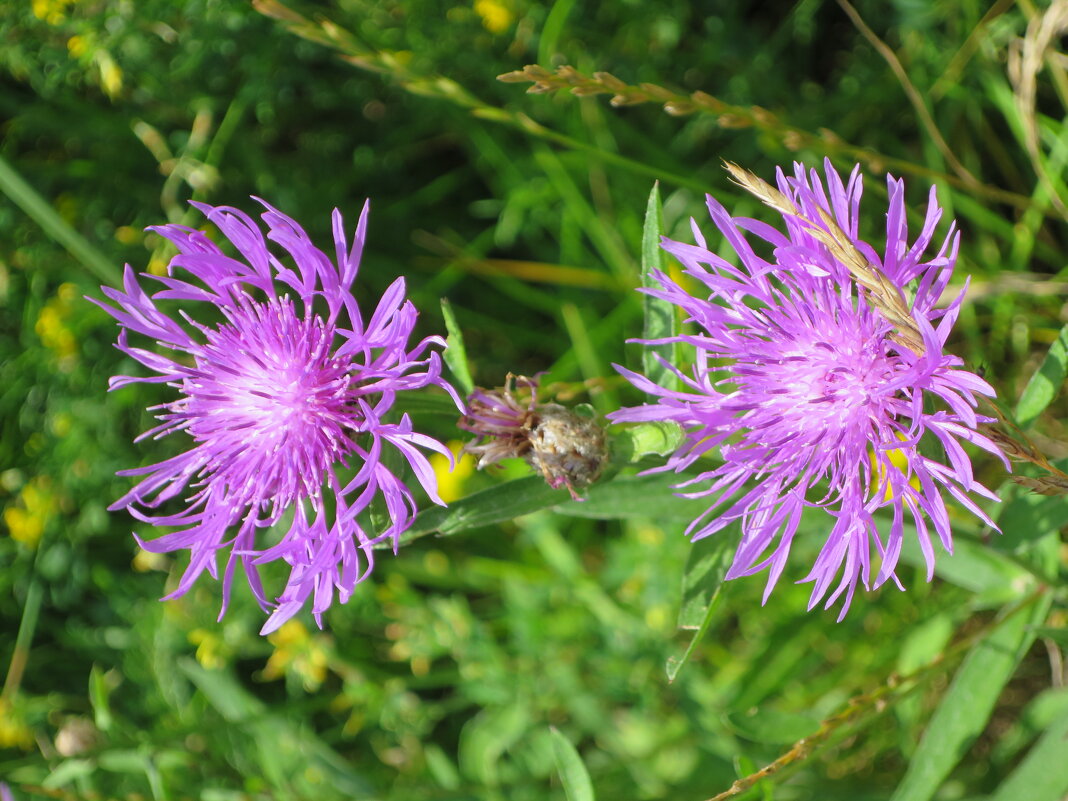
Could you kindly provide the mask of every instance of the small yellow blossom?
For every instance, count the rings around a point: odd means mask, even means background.
[[[197,646],[195,656],[199,664],[207,669],[219,669],[225,665],[225,660],[222,655],[223,647],[223,642],[216,632],[200,628],[192,630],[188,635],[189,642]]]
[[[170,561],[165,555],[148,551],[143,549],[138,550],[132,561],[132,566],[135,571],[140,572],[147,572],[151,570],[167,570],[170,563]]]
[[[440,453],[435,453],[430,456],[430,462],[438,484],[438,489],[441,499],[447,503],[463,497],[465,483],[475,470],[475,460],[468,454],[459,455],[463,446],[461,442],[454,440],[446,444],[449,449],[457,457],[455,467],[450,470],[449,460]]]
[[[290,671],[301,679],[305,689],[310,692],[316,691],[326,678],[329,661],[328,649],[331,643],[330,638],[324,635],[317,635],[313,637],[303,624],[295,620],[289,620],[276,631],[268,636],[268,640],[275,648],[268,660],[263,672],[263,677],[269,680],[280,678]]]
[[[77,341],[73,333],[66,325],[66,321],[71,315],[77,294],[77,288],[72,283],[64,283],[58,288],[56,296],[50,299],[42,308],[35,323],[35,331],[43,344],[54,353],[60,363],[61,368],[68,370],[72,367],[78,350]]]
[[[67,8],[74,3],[74,0],[32,0],[31,9],[34,16],[50,25],[59,25],[66,19],[67,13]]]
[[[16,502],[4,507],[3,518],[12,538],[31,549],[36,547],[48,523],[57,510],[57,501],[51,490],[51,480],[46,476],[38,476],[24,486],[20,492]]]
[[[131,226],[123,226],[116,227],[114,235],[116,240],[125,245],[132,245],[140,243],[144,238],[144,233],[140,230]]]
[[[413,657],[410,661],[410,668],[413,675],[418,678],[426,676],[429,672],[430,668],[430,660],[425,656],[420,655]]]
[[[123,71],[106,50],[101,49],[95,53],[95,61],[99,71],[101,86],[108,97],[113,99],[118,96],[123,87]]]
[[[656,604],[649,607],[646,611],[644,617],[646,625],[654,631],[671,632],[674,627],[674,620],[669,607],[664,604]]]
[[[893,490],[891,484],[887,481],[886,472],[876,461],[874,450],[869,452],[871,468],[878,485],[882,485],[884,489],[884,495],[883,500],[890,500],[893,496]],[[886,456],[892,466],[903,472],[908,468],[909,462],[905,453],[900,449],[886,450]],[[921,486],[917,477],[913,476],[908,483],[913,489],[920,490]],[[898,439],[904,441],[905,437],[898,432]]]
[[[17,748],[27,751],[33,748],[34,741],[32,733],[22,716],[15,710],[9,701],[0,699],[0,749],[7,748]]]
[[[153,275],[166,275],[170,256],[159,252],[152,254],[146,271]]]
[[[85,55],[89,49],[89,42],[86,37],[79,35],[74,35],[69,38],[67,42],[68,51],[71,57],[78,59]]]
[[[505,31],[511,26],[513,19],[513,13],[506,5],[498,0],[475,0],[474,9],[481,19],[483,25],[490,33],[499,34]]]

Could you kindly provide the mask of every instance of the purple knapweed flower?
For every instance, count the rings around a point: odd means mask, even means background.
[[[263,608],[275,607],[261,633],[270,633],[295,614],[310,596],[317,622],[335,596],[344,603],[373,567],[373,545],[390,539],[395,547],[417,512],[412,491],[383,460],[386,445],[399,450],[431,500],[441,505],[432,468],[418,447],[452,455],[442,443],[414,431],[409,416],[388,417],[399,392],[435,385],[446,390],[463,410],[455,390],[442,378],[440,357],[430,346],[445,346],[436,335],[409,347],[417,316],[400,277],[388,288],[366,324],[352,293],[365,237],[368,205],[364,206],[350,250],[339,210],[332,217],[336,264],[312,242],[297,222],[260,200],[267,236],[253,219],[237,209],[194,203],[231,243],[239,257],[228,256],[202,232],[177,224],[151,227],[178,248],[165,276],[143,275],[164,287],[150,296],[126,265],[123,290],[102,288],[116,307],[97,301],[121,326],[117,348],[157,374],[150,377],[115,376],[110,383],[111,390],[133,382],[166,383],[179,391],[179,399],[154,407],[162,424],[139,436],[157,438],[184,430],[191,439],[187,451],[159,463],[118,473],[146,477],[109,509],[127,509],[138,521],[179,529],[139,545],[152,553],[190,549],[190,562],[171,598],[185,594],[205,569],[217,579],[216,553],[228,550],[222,585],[224,614],[238,561]],[[273,602],[265,595],[256,566],[277,560],[290,564],[289,582]],[[381,498],[388,521],[382,532],[369,531],[365,513],[374,499]],[[139,334],[178,354],[173,359],[128,343],[128,333]],[[176,513],[156,513],[160,505],[185,493],[185,509]],[[287,529],[276,544],[265,544],[260,530],[276,524]],[[156,306],[163,299],[182,302],[181,322]],[[281,247],[282,257],[269,249],[267,239]],[[194,306],[205,313],[193,319]]]
[[[962,440],[1004,458],[997,446],[975,428],[987,419],[976,414],[977,395],[994,396],[993,388],[943,349],[962,302],[964,290],[945,309],[935,307],[953,272],[960,235],[953,225],[935,257],[924,257],[942,213],[932,188],[922,230],[914,243],[908,243],[903,182],[888,176],[887,244],[883,256],[857,238],[862,182],[858,165],[845,184],[828,160],[825,187],[817,171],[796,164],[792,178],[778,172],[778,188],[799,213],[783,213],[786,234],[761,221],[732,216],[710,196],[706,200],[712,219],[738,257],[737,267],[710,251],[694,222],[696,246],[665,239],[661,242],[702,290],[696,297],[659,270],[655,275],[660,288],[642,290],[682,308],[696,332],[650,343],[682,342],[696,349],[692,370],[663,362],[681,381],[682,390],[667,389],[623,367],[616,369],[657,402],[609,414],[613,421],[674,421],[682,427],[686,439],[661,470],[699,470],[678,486],[692,488],[685,497],[709,497],[712,505],[686,530],[695,541],[738,522],[742,535],[727,579],[769,570],[765,601],[784,568],[802,513],[807,508],[824,509],[832,518],[824,545],[805,581],[813,583],[809,609],[821,601],[840,574],[826,607],[844,595],[841,617],[846,613],[859,580],[867,590],[894,580],[907,518],[913,521],[931,580],[935,560],[927,520],[948,552],[953,546],[944,496],[950,496],[988,525],[995,525],[967,494],[997,498],[975,480]],[[912,339],[923,344],[910,349],[840,260],[812,229],[828,232],[836,224],[849,249],[892,283],[912,319]],[[710,469],[696,464],[718,447],[722,464]],[[927,443],[942,448],[946,463],[930,458]],[[877,524],[876,511],[889,510],[889,524]],[[873,547],[879,568],[872,583]]]

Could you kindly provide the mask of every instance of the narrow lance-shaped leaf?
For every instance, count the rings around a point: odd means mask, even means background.
[[[1068,713],[1061,715],[1042,735],[1026,756],[991,797],[991,801],[1018,801],[1023,798],[1029,801],[1062,801],[1068,794],[1068,760],[1064,759],[1066,744],[1068,740]]]
[[[901,782],[896,789],[890,801],[928,801],[933,798],[944,781],[985,727],[999,696],[1035,637],[1033,627],[1044,619],[1050,607],[1051,599],[1048,593],[1033,601],[1025,608],[1016,610],[991,634],[972,648],[957,673],[932,718]]]
[[[1031,424],[1052,401],[1063,384],[1068,373],[1068,324],[1061,331],[1049,350],[1043,362],[1031,378],[1022,394],[1016,410],[1017,423],[1025,427]]]
[[[595,797],[591,780],[588,772],[578,752],[567,738],[558,730],[554,727],[550,727],[550,735],[553,748],[553,753],[558,773],[568,801],[594,801]]]
[[[669,681],[674,681],[695,650],[710,626],[722,595],[723,585],[740,532],[738,523],[734,523],[722,531],[694,543],[688,555],[682,581],[682,597],[678,619],[678,628],[685,630],[695,630],[688,644],[681,654],[669,658],[665,668]]]
[[[702,508],[702,501],[676,498],[672,488],[681,478],[676,474],[659,474],[648,476],[619,476],[612,480],[599,483],[588,488],[582,501],[571,500],[565,490],[550,488],[541,476],[530,476],[491,487],[450,503],[447,508],[433,507],[420,512],[413,525],[401,538],[402,544],[432,533],[450,535],[476,528],[492,525],[546,508],[565,515],[598,519],[623,519],[636,517],[683,521],[691,519]],[[392,548],[392,542],[384,542],[375,547]]]
[[[447,331],[446,348],[443,354],[443,358],[453,375],[462,393],[465,397],[473,393],[474,385],[470,371],[462,333],[448,299],[441,298],[441,307]]]
[[[643,229],[641,269],[642,287],[653,288],[660,286],[653,276],[653,270],[665,270],[664,252],[659,245],[663,232],[662,210],[658,183],[654,183],[648,201]],[[643,301],[644,317],[643,338],[647,340],[676,336],[679,329],[674,307],[662,299],[644,295]],[[644,347],[642,359],[643,373],[654,382],[669,389],[677,389],[678,381],[674,374],[663,366],[657,355],[671,364],[677,364],[679,359],[677,342]]]

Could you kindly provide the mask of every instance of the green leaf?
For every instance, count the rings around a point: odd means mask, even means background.
[[[1029,801],[1062,801],[1068,793],[1068,761],[1065,757],[1068,734],[1068,712],[1054,722],[1044,733],[1022,761],[1001,785],[989,801],[1018,801],[1023,798]]]
[[[403,406],[402,411],[414,417],[423,416],[430,416],[447,417],[454,421],[459,416],[459,412],[453,400],[443,391],[435,387],[424,390],[416,390],[404,393]]]
[[[458,750],[458,762],[462,774],[487,786],[494,787],[500,784],[500,764],[502,755],[523,736],[530,724],[530,707],[525,700],[517,698],[515,702],[502,708],[485,709],[465,724],[461,732]]]
[[[460,787],[461,781],[458,769],[451,759],[440,746],[435,743],[425,743],[423,751],[428,772],[438,785],[447,790],[454,791]]]
[[[1046,357],[1025,388],[1016,409],[1016,416],[1018,424],[1023,427],[1029,426],[1052,401],[1063,384],[1068,371],[1068,324],[1061,331],[1049,350]]]
[[[735,734],[758,743],[777,745],[791,744],[816,732],[820,725],[819,721],[806,715],[765,708],[756,708],[743,713],[737,712],[727,714],[724,719]]]
[[[698,499],[683,499],[674,496],[672,487],[686,477],[673,473],[648,476],[622,476],[588,487],[582,501],[571,500],[565,489],[551,489],[540,475],[521,478],[479,491],[443,507],[434,507],[420,512],[413,525],[401,538],[403,543],[437,532],[443,535],[452,535],[462,531],[493,525],[547,508],[564,515],[596,519],[619,519],[643,517],[684,521],[695,517],[708,506]],[[385,542],[375,547],[392,548],[392,543]]]
[[[1051,603],[1050,595],[1045,593],[1024,608],[1012,611],[994,631],[970,650],[935,712],[910,763],[903,779],[894,792],[891,801],[928,801],[933,798],[941,785],[985,727],[1000,693],[1035,638],[1033,628],[1045,618]]]
[[[1026,570],[987,545],[958,536],[954,538],[952,554],[945,553],[936,536],[932,536],[935,559],[935,573],[939,578],[983,596],[983,603],[1002,605],[1021,598],[1032,587],[1032,577]],[[904,529],[904,539],[900,558],[903,563],[915,565],[925,571],[926,565],[914,527],[906,525]]]
[[[911,675],[943,654],[954,633],[956,616],[947,611],[941,611],[910,627],[900,643],[900,649],[897,655],[896,672],[900,675]],[[918,694],[909,694],[897,699],[893,706],[893,713],[903,725],[901,747],[905,757],[911,757],[916,747],[916,736],[921,722],[926,716],[923,698]]]
[[[687,646],[681,655],[673,655],[668,658],[665,668],[665,672],[669,682],[673,682],[687,663],[699,643],[703,638],[710,625],[722,594],[722,585],[719,585],[713,592],[697,630],[690,640]]]
[[[700,626],[713,599],[723,582],[740,537],[740,523],[732,523],[724,529],[693,544],[687,558],[682,581],[682,599],[678,621],[679,629],[696,629]]]
[[[492,525],[551,506],[559,501],[558,493],[567,491],[551,489],[541,476],[529,476],[479,491],[459,500],[451,502],[447,507],[434,507],[420,512],[411,528],[402,537],[402,543],[436,532],[446,536],[466,530]],[[391,543],[383,543],[382,547],[392,547]]]
[[[1011,483],[998,493],[1004,502],[996,519],[1002,534],[991,538],[992,547],[1004,553],[1020,554],[1036,548],[1036,541],[1062,530],[1068,523],[1068,504],[1062,496],[1044,496],[1025,490]]]
[[[102,769],[117,773],[138,774],[144,773],[148,760],[145,753],[136,749],[114,749],[101,752],[97,757],[99,765]]]
[[[97,768],[94,760],[80,758],[63,760],[53,767],[49,774],[41,783],[43,788],[51,790],[61,788],[79,779],[91,777]]]
[[[229,723],[241,723],[266,714],[267,709],[263,702],[245,690],[231,673],[225,670],[209,670],[202,667],[195,661],[185,658],[178,661],[178,666],[205,697],[211,707]]]
[[[554,511],[568,516],[607,520],[612,519],[651,518],[663,521],[689,522],[707,509],[707,502],[701,499],[689,499],[677,497],[675,486],[686,479],[686,475],[669,472],[642,476],[618,476],[609,481],[590,486],[585,492],[585,500],[573,501],[565,495],[560,504],[554,507]]]
[[[1034,636],[1041,638],[1047,638],[1064,647],[1068,647],[1068,628],[1057,626],[1037,626],[1033,628]]]
[[[450,304],[447,299],[441,298],[441,307],[447,331],[446,348],[443,354],[443,358],[457,382],[462,395],[467,398],[474,390],[474,384],[471,376],[462,333]]]
[[[709,628],[722,594],[723,583],[738,539],[739,524],[733,524],[726,529],[692,544],[683,573],[682,588],[682,599],[678,620],[678,628],[686,630],[696,630],[682,654],[668,657],[666,671],[669,682],[673,682],[686,664]]]
[[[642,287],[659,289],[659,285],[652,272],[665,270],[664,254],[660,244],[663,228],[662,212],[658,182],[653,185],[648,201],[643,229],[641,269]],[[643,339],[659,339],[677,335],[679,331],[677,316],[673,305],[659,298],[643,295],[644,318]],[[669,389],[677,389],[678,378],[657,359],[658,355],[672,365],[679,363],[678,342],[657,345],[644,345],[642,359],[643,372],[651,381]]]
[[[1068,715],[1068,687],[1047,688],[1033,698],[1018,715],[1016,719],[994,744],[989,757],[991,764],[1001,766],[1018,762],[1017,756],[1035,740],[1041,732],[1056,723],[1059,718]],[[1036,636],[1043,636],[1041,626],[1036,631]]]
[[[595,797],[591,780],[588,772],[578,752],[567,738],[555,727],[550,727],[550,733],[553,749],[554,758],[558,773],[568,801],[594,801]]]

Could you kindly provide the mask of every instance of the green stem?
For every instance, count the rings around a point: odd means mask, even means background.
[[[121,283],[122,273],[113,263],[68,224],[52,207],[7,161],[0,157],[0,190],[5,194],[45,231],[51,238],[61,245],[77,260],[100,280],[106,284],[117,285]]]
[[[31,645],[39,617],[43,595],[43,586],[36,573],[31,580],[22,614],[9,668],[0,697],[8,702],[17,694],[29,657]]]

